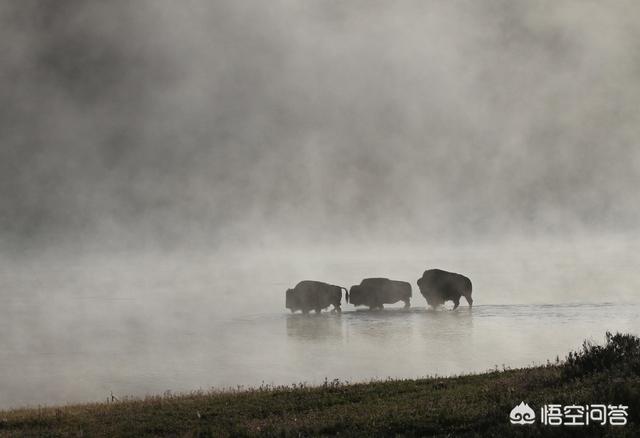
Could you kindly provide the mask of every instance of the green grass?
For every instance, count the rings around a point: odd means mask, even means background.
[[[606,345],[598,348],[586,343],[582,351],[570,354],[564,362],[538,367],[445,378],[381,381],[357,384],[345,384],[335,381],[316,387],[301,385],[282,387],[264,387],[240,391],[155,397],[104,404],[93,404],[35,409],[22,409],[0,412],[0,436],[188,436],[315,436],[319,435],[370,436],[640,436],[640,339],[627,335],[608,335]],[[537,424],[529,426],[512,426],[508,419],[510,410],[523,399],[538,413],[542,404],[558,403],[563,405],[600,403],[623,404],[630,406],[627,426],[554,427]]]

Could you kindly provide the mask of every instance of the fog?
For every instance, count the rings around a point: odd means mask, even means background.
[[[425,306],[414,282],[428,266],[466,273],[474,281],[474,301],[481,304],[637,302],[640,187],[640,31],[634,19],[640,9],[638,2],[554,1],[293,1],[55,1],[24,0],[0,3],[0,304],[0,326],[6,334],[0,360],[13,365],[16,352],[66,351],[108,335],[110,326],[122,334],[118,352],[140,349],[148,341],[194,326],[223,328],[226,316],[284,313],[284,290],[302,279],[317,279],[348,286],[368,276],[388,276],[414,283],[414,306]],[[86,333],[86,337],[64,339],[70,332]],[[16,394],[14,400],[34,401]]]
[[[633,21],[635,2],[621,2],[615,7],[597,2],[436,2],[328,1],[222,2],[186,1],[95,2],[69,1],[52,3],[6,2],[1,8],[3,52],[0,178],[2,241],[5,249],[61,245],[140,249],[275,245],[312,245],[316,242],[454,242],[525,234],[636,232],[638,221],[638,92],[638,30]]]

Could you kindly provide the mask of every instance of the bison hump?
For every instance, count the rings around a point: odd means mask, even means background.
[[[361,285],[365,286],[366,285],[376,285],[388,283],[391,281],[387,278],[384,278],[380,277],[378,278],[368,278],[364,279],[361,281]]]
[[[328,284],[323,282],[312,280],[304,280],[300,282],[295,286],[296,288],[300,287],[319,286],[328,286]]]

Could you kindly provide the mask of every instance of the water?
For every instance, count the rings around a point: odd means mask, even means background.
[[[640,333],[640,283],[638,242],[627,239],[586,239],[565,242],[545,241],[445,247],[423,246],[404,247],[312,248],[214,254],[64,254],[58,253],[26,258],[0,258],[0,409],[30,405],[104,401],[110,394],[139,396],[243,385],[306,383],[321,384],[325,378],[360,382],[373,378],[449,375],[544,363],[579,347],[586,337],[602,343],[606,330]],[[284,291],[301,279],[322,279],[347,287],[367,276],[383,276],[410,281],[414,287],[411,310],[405,311],[400,306],[380,312],[356,311],[347,303],[342,314],[290,315],[284,308]],[[474,282],[474,309],[469,311],[464,300],[457,311],[428,312],[414,282],[428,266],[465,272]]]
[[[519,367],[543,363],[578,347],[586,337],[601,342],[606,330],[640,332],[640,305],[600,304],[528,305],[477,305],[472,310],[462,307],[455,311],[428,311],[424,308],[350,311],[306,316],[281,312],[256,314],[209,320],[185,314],[168,321],[152,317],[138,319],[118,316],[119,324],[110,324],[109,317],[44,327],[38,323],[38,315],[14,305],[11,319],[30,327],[31,337],[22,338],[26,345],[3,337],[0,346],[0,408],[19,406],[104,400],[111,392],[120,396],[153,394],[245,385],[306,383],[319,384],[326,378],[362,382],[374,378],[449,375],[506,367]],[[120,309],[122,315],[126,306],[133,315],[145,309],[125,300],[99,301],[102,308]],[[96,300],[74,304],[88,316],[87,307]],[[2,327],[7,330],[8,318],[3,318]]]

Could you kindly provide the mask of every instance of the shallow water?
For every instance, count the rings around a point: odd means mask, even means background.
[[[52,254],[26,258],[0,258],[0,408],[106,400],[111,392],[120,397],[262,384],[322,383],[325,378],[358,381],[374,378],[446,375],[544,363],[579,347],[586,337],[602,343],[606,330],[640,333],[640,275],[637,270],[640,244],[626,238],[586,239],[561,243],[549,240],[453,247],[404,247],[312,248],[257,252],[194,253]],[[411,281],[414,288],[411,309],[394,308],[371,312],[343,304],[343,314],[292,315],[284,310],[284,291],[301,279],[320,279],[348,287],[371,275]],[[426,267],[439,267],[467,274],[473,280],[475,306],[470,312],[463,299],[458,311],[425,311],[425,302],[414,283]]]
[[[383,311],[345,310],[342,314],[326,313],[305,316],[280,312],[210,318],[196,312],[181,313],[178,307],[170,320],[156,316],[152,303],[137,307],[135,301],[115,300],[99,301],[101,318],[91,318],[89,308],[96,300],[78,300],[67,304],[66,311],[88,316],[83,321],[62,319],[42,325],[40,315],[29,303],[12,302],[0,322],[0,328],[9,334],[19,323],[22,335],[18,338],[3,336],[0,343],[0,408],[42,404],[102,401],[112,392],[119,396],[152,394],[224,387],[303,382],[314,384],[333,379],[361,381],[373,378],[449,375],[544,363],[579,347],[586,337],[601,342],[606,330],[640,333],[640,306],[615,304],[513,305],[477,305],[471,310],[463,305],[457,310],[426,311],[423,306],[409,309],[391,308]]]

